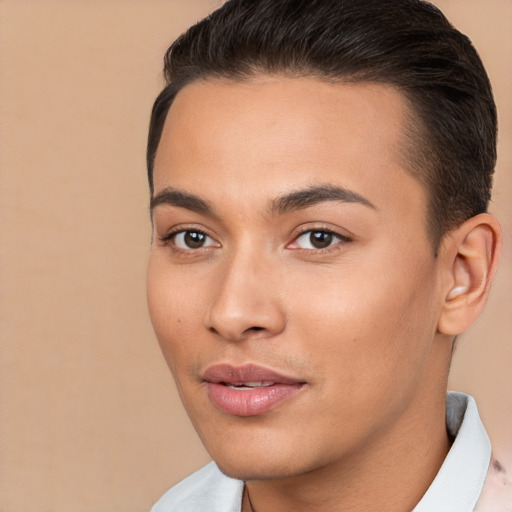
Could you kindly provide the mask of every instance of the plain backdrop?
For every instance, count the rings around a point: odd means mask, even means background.
[[[0,512],[145,512],[169,486],[208,460],[180,405],[171,378],[152,333],[145,301],[145,268],[150,239],[145,161],[145,143],[151,103],[162,86],[161,70],[164,51],[180,32],[221,3],[213,0],[0,0],[0,396]],[[505,253],[488,307],[480,320],[459,342],[449,387],[475,394],[498,456],[512,470],[512,145],[512,0],[437,0],[450,19],[472,38],[486,65],[494,87],[500,115],[499,160],[492,211],[499,217],[505,232]]]

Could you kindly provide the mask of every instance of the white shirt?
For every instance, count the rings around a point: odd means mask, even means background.
[[[448,393],[447,398],[447,429],[455,439],[451,448],[437,475],[428,490],[412,512],[473,512],[482,492],[491,461],[491,445],[484,427],[479,417],[476,403],[471,396],[460,393]],[[213,462],[212,462],[171,488],[154,506],[151,512],[240,512],[244,487],[244,482],[224,476]],[[489,508],[494,512],[506,512],[512,508]],[[487,507],[482,510],[479,506],[478,511],[487,512]]]

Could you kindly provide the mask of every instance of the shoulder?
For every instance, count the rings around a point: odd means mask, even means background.
[[[494,456],[491,461],[480,499],[474,512],[512,512],[512,479],[510,471],[497,459]]]
[[[216,465],[212,462],[186,478],[167,491],[153,507],[150,512],[203,512],[207,510],[213,512],[239,512],[240,508],[243,490],[243,482],[225,476]]]

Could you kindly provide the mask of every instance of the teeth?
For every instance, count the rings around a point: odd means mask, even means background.
[[[247,382],[243,384],[247,387],[267,387],[273,385],[274,383],[270,381],[256,381],[254,382]]]
[[[226,384],[228,388],[236,390],[251,389],[262,387],[266,387],[270,386],[274,384],[274,382],[270,381],[252,381],[248,382],[245,382],[234,385],[230,384]]]

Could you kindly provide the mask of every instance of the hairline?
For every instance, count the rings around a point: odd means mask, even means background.
[[[197,76],[185,81],[168,83],[162,93],[174,87],[175,92],[168,100],[155,147],[148,166],[150,173],[150,192],[152,197],[154,192],[153,176],[155,159],[160,143],[165,123],[170,110],[179,93],[188,86],[196,84],[209,82],[242,83],[253,81],[260,77],[278,77],[296,79],[309,79],[326,83],[344,85],[373,84],[391,87],[398,92],[404,103],[404,117],[402,129],[402,137],[398,145],[396,153],[403,170],[418,182],[424,191],[426,199],[426,206],[424,224],[436,258],[443,237],[455,226],[443,227],[437,224],[435,217],[435,194],[429,185],[429,171],[438,164],[436,152],[428,158],[424,146],[432,146],[421,141],[430,138],[429,131],[414,101],[413,94],[411,90],[390,80],[381,80],[370,77],[365,72],[335,76],[308,69],[285,68],[281,70],[270,71],[261,66],[251,66],[251,70],[233,74],[210,71],[202,72]]]

